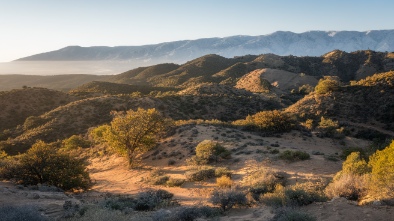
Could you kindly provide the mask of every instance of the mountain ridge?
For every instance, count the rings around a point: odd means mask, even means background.
[[[287,31],[279,31],[268,35],[250,36],[240,35],[221,38],[204,38],[193,40],[185,40],[138,46],[116,46],[112,47],[104,46],[83,47],[79,46],[70,46],[57,50],[38,54],[18,59],[15,61],[27,61],[62,60],[66,61],[79,60],[83,61],[94,60],[138,60],[150,63],[163,63],[167,62],[182,63],[207,54],[217,54],[227,58],[236,56],[240,56],[250,54],[262,54],[271,53],[279,55],[314,56],[318,56],[337,49],[348,52],[360,50],[389,51],[394,51],[394,30],[373,30],[364,32],[354,31],[312,31],[300,33],[295,33]]]

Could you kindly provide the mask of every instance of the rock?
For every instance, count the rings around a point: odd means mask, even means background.
[[[382,206],[383,204],[383,202],[379,200],[376,200],[372,202],[372,205],[375,206]]]
[[[33,199],[39,199],[40,197],[40,195],[36,193],[31,193],[33,194],[28,195],[28,198]]]

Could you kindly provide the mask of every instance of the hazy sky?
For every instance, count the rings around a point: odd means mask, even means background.
[[[0,62],[8,61],[38,53],[55,50],[71,45],[94,46],[144,45],[170,41],[214,37],[223,37],[235,35],[265,35],[279,30],[299,33],[312,30],[351,30],[362,31],[394,28],[391,17],[394,9],[394,0],[388,0],[218,0],[0,0]]]

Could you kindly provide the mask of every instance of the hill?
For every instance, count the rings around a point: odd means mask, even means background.
[[[312,76],[308,76],[304,74],[298,74],[276,69],[265,68],[267,69],[258,69],[248,74],[243,76],[237,83],[235,87],[240,89],[244,89],[252,92],[259,93],[268,92],[272,89],[276,89],[276,93],[285,93],[299,88],[304,85],[309,85],[313,87],[317,85],[317,79]]]
[[[129,46],[107,47],[103,46],[91,47],[70,46],[57,50],[43,53],[19,59],[17,61],[33,61],[64,60],[71,61],[102,60],[145,60],[153,64],[168,62],[181,63],[194,59],[207,54],[217,54],[226,57],[243,56],[241,55],[254,54],[273,53],[279,55],[316,56],[338,49],[349,52],[359,50],[394,51],[394,30],[376,30],[363,32],[351,31],[312,31],[301,33],[296,33],[281,31],[266,35],[254,36],[234,36],[222,38],[209,38],[193,40],[187,40],[140,46]]]
[[[353,83],[351,85],[342,87],[335,91],[325,94],[319,94],[313,93],[306,96],[293,105],[287,108],[287,111],[315,119],[321,116],[329,117],[340,121],[345,125],[361,126],[365,129],[373,129],[378,128],[377,130],[383,132],[388,135],[394,136],[394,104],[394,72],[381,73]],[[369,138],[373,138],[373,133]],[[380,130],[380,128],[385,130]]]
[[[26,88],[22,89],[15,89],[10,91],[0,92],[0,106],[2,111],[0,113],[0,132],[6,129],[11,129],[15,127],[20,124],[23,124],[28,116],[38,116],[55,108],[66,104],[76,99],[76,98],[62,92],[47,89],[43,88]]]

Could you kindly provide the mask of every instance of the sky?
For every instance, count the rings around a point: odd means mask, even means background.
[[[264,35],[279,31],[290,31],[298,33],[314,30],[333,31],[349,30],[354,31],[366,31],[371,30],[394,29],[391,17],[394,6],[394,1],[390,0],[246,0],[0,0],[0,62],[6,62],[38,53],[56,50],[70,45],[89,46],[121,46],[144,45],[180,40],[188,40],[213,37],[224,37],[238,35]]]

